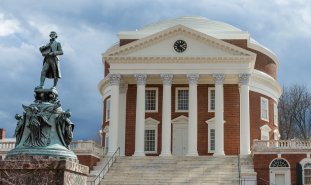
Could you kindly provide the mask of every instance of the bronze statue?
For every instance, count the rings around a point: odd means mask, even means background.
[[[54,79],[54,83],[52,88],[56,88],[57,82],[58,82],[58,78],[61,78],[61,74],[59,66],[59,60],[58,55],[62,55],[63,53],[60,43],[56,41],[57,35],[56,31],[52,31],[49,36],[51,37],[50,42],[46,45],[42,46],[39,48],[41,52],[42,56],[44,56],[43,67],[41,72],[40,85],[36,88],[43,88],[45,80],[45,78],[52,78]]]

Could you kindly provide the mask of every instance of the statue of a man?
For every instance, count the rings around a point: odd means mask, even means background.
[[[54,83],[52,88],[56,88],[57,82],[58,82],[58,78],[61,78],[61,74],[59,66],[59,62],[58,55],[62,55],[63,53],[60,43],[56,41],[57,35],[56,31],[52,31],[49,36],[51,38],[49,43],[39,48],[41,52],[41,53],[44,57],[43,66],[41,73],[40,84],[37,88],[43,88],[44,84],[45,78],[52,78],[54,79]]]

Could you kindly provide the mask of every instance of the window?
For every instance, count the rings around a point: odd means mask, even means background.
[[[264,125],[260,127],[261,133],[261,140],[269,140],[270,139],[269,134],[269,133],[271,130],[271,129],[268,125]]]
[[[176,88],[176,98],[175,102],[176,100],[175,106],[176,104],[176,112],[186,112],[188,111],[189,103],[189,91],[188,87],[183,87],[185,88],[178,87],[180,88]]]
[[[303,184],[307,185],[311,185],[311,163],[307,162],[309,163],[304,164],[303,169],[303,178],[304,182]]]
[[[155,134],[155,129],[150,129],[152,130],[145,130],[145,143],[144,148],[145,146],[145,152],[156,152],[156,147],[155,145],[156,141],[155,143],[156,137],[155,139],[156,132]]]
[[[145,120],[145,128],[144,145],[144,150],[146,154],[153,154],[157,153],[157,143],[158,127],[159,121],[158,121],[150,117]]]
[[[110,98],[106,100],[106,122],[110,120]]]
[[[268,106],[269,104],[268,99],[261,97],[261,119],[267,121],[269,121],[269,113]]]
[[[215,151],[215,129],[209,129],[209,152],[211,153]]]
[[[274,103],[274,125],[277,126],[278,126],[278,108],[276,103]]]
[[[208,90],[208,112],[215,112],[215,88],[213,87],[209,87]]]
[[[157,112],[158,110],[158,88],[146,88],[145,93],[145,111],[148,112]]]

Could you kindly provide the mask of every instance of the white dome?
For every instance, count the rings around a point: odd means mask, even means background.
[[[216,32],[239,32],[243,31],[233,26],[226,23],[221,22],[208,19],[204,17],[187,16],[185,17],[181,17],[174,19],[160,21],[146,26],[145,26],[137,31],[142,32],[158,32],[171,27],[178,25],[183,25],[203,33],[207,33],[211,32],[215,33]]]

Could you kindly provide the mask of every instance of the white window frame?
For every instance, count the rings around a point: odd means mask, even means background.
[[[103,131],[105,134],[105,141],[104,150],[104,154],[108,154],[107,153],[109,149],[109,127],[107,124],[103,130]]]
[[[149,119],[148,117],[145,121],[145,130],[155,130],[155,150],[153,151],[145,151],[145,154],[157,154],[158,146],[158,125],[160,122],[154,119],[149,117]],[[145,144],[145,141],[144,142]]]
[[[215,112],[215,110],[216,109],[212,110],[214,109],[211,109],[211,102],[212,104],[211,97],[211,91],[214,90],[215,92],[215,87],[208,87],[208,112]],[[216,104],[215,107],[214,108],[216,108]],[[216,98],[216,93],[215,96]],[[214,103],[215,105],[215,102]]]
[[[305,184],[305,166],[307,163],[311,163],[311,159],[309,158],[305,158],[303,159],[299,162],[302,168],[302,176],[303,184]],[[306,168],[309,169],[311,168]]]
[[[208,126],[208,153],[213,153],[215,152],[215,148],[213,151],[211,148],[211,130],[213,129],[215,133],[215,123],[209,123]],[[214,143],[216,149],[216,138],[214,135],[215,139],[214,137]]]
[[[189,110],[189,87],[176,87],[175,90],[175,112],[188,112]],[[188,110],[179,110],[178,107],[178,91],[180,90],[188,90]]]
[[[105,113],[106,111],[105,116],[106,114],[105,120],[106,122],[110,121],[111,111],[111,98],[107,98],[106,101],[105,109],[106,107]],[[109,105],[108,107],[108,103],[109,101]]]
[[[260,100],[260,107],[261,105],[260,114],[261,120],[263,120],[269,122],[269,100],[267,98],[261,97]],[[267,112],[267,115],[265,119],[263,116],[263,112],[264,108],[266,108]],[[263,101],[266,102],[266,107],[263,107],[264,105],[263,106]]]
[[[271,128],[266,124],[260,127],[261,133],[261,140],[268,141],[270,140],[270,134]]]
[[[278,110],[277,103],[274,103],[274,125],[278,127]]]
[[[158,112],[158,88],[156,87],[147,87],[146,86],[145,91],[148,90],[155,90],[156,91],[155,110],[146,110],[146,106],[145,108],[145,112],[151,113],[154,112]],[[146,99],[145,100],[146,102]]]

